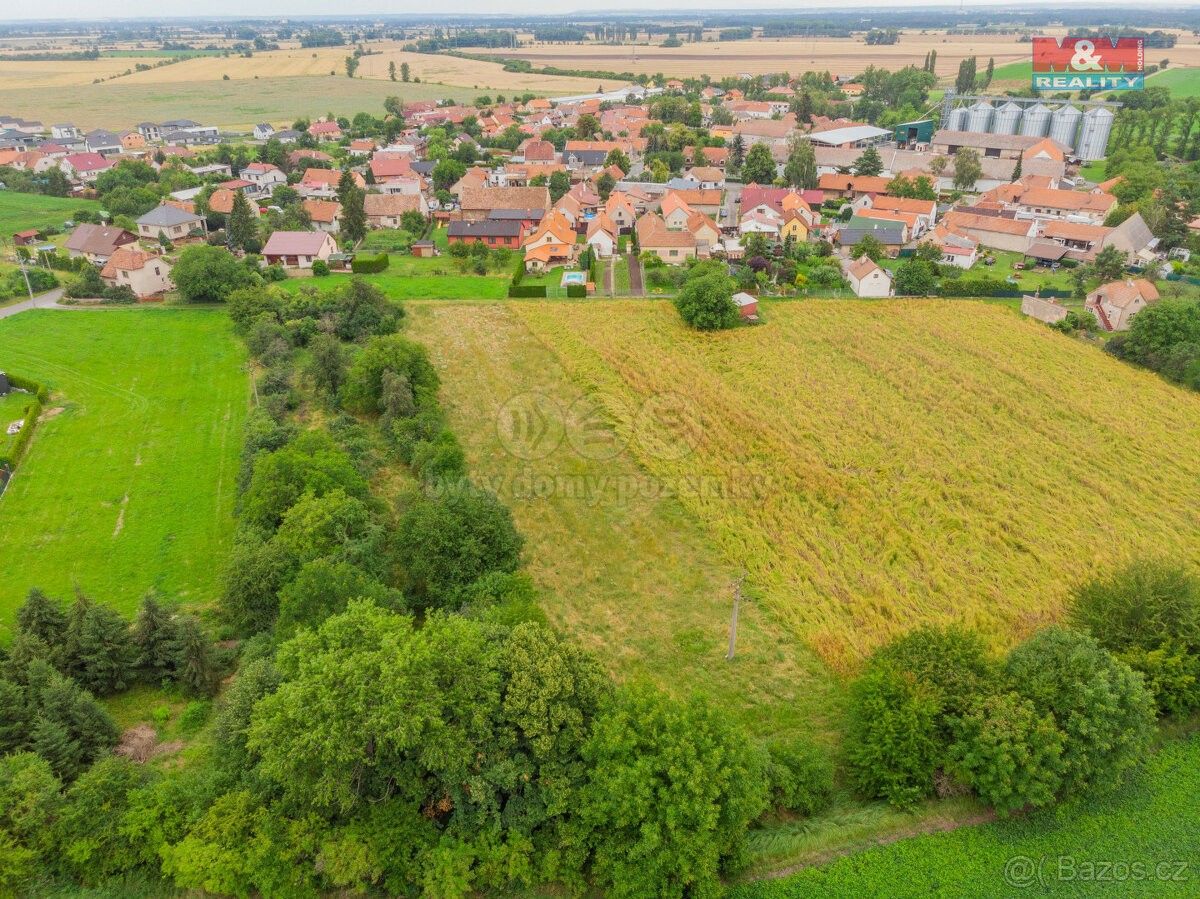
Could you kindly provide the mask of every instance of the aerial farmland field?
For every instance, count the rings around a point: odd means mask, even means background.
[[[81,127],[125,127],[137,121],[187,117],[227,127],[245,128],[260,121],[289,122],[300,116],[316,117],[332,111],[349,117],[362,110],[381,115],[384,98],[395,95],[407,101],[430,99],[471,99],[482,93],[525,93],[566,95],[619,86],[617,82],[506,72],[500,64],[439,55],[404,53],[395,41],[367,45],[371,53],[362,57],[357,78],[346,78],[343,64],[349,48],[287,49],[257,53],[251,57],[207,55],[120,76],[138,62],[151,65],[159,60],[103,57],[87,62],[0,61],[0,94],[7,112],[54,121],[72,121]],[[408,62],[414,82],[389,81],[388,70],[393,61],[397,68]]]
[[[218,580],[232,536],[235,474],[248,395],[244,350],[232,335],[227,317],[208,310],[31,311],[0,321],[0,367],[40,381],[54,391],[47,412],[0,505],[0,637],[9,635],[14,612],[33,585],[67,599],[76,588],[129,614],[147,591],[156,587],[168,601],[200,606],[215,600]]]
[[[592,396],[638,465],[670,490],[732,570],[748,571],[747,588],[760,598],[766,625],[815,652],[835,671],[851,670],[869,649],[917,623],[959,621],[980,628],[1001,646],[1059,617],[1065,595],[1074,581],[1133,557],[1166,554],[1200,562],[1192,536],[1200,520],[1200,398],[997,307],[945,302],[856,303],[812,301],[771,305],[765,325],[705,336],[686,331],[666,303],[511,304],[511,312],[548,348],[571,381]],[[662,403],[671,429],[656,428]],[[556,551],[577,559],[569,540]]]

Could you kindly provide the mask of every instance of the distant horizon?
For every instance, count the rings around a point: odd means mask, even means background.
[[[339,13],[331,13],[325,0],[271,0],[258,4],[255,15],[245,15],[244,5],[236,0],[210,0],[199,14],[193,0],[126,0],[122,15],[99,17],[75,10],[88,8],[79,0],[43,0],[36,16],[0,17],[0,25],[75,22],[91,24],[141,22],[254,21],[285,19],[289,21],[342,20],[357,18],[384,19],[414,17],[429,22],[451,17],[563,19],[578,16],[592,20],[609,16],[635,16],[649,19],[659,15],[715,14],[772,15],[787,13],[803,18],[814,11],[847,10],[880,11],[874,0],[820,0],[798,10],[791,0],[761,3],[750,9],[730,7],[727,0],[708,5],[691,0],[660,0],[654,8],[617,8],[598,13],[592,9],[579,9],[552,15],[515,11],[507,0],[450,0],[438,14],[431,16],[427,9],[407,8],[378,9],[378,0],[341,0]],[[1025,11],[1055,7],[1077,9],[1083,7],[1102,9],[1129,8],[1123,0],[1056,0],[1026,0],[1015,8],[1006,0],[965,0],[958,2],[907,3],[886,9],[888,16],[907,10],[1005,9],[1015,19]],[[1138,7],[1138,14],[1149,10],[1178,11],[1194,8],[1184,3],[1152,3]]]

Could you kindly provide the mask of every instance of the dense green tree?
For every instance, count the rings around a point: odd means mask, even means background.
[[[211,643],[195,617],[187,614],[177,616],[176,665],[176,679],[186,693],[193,696],[208,697],[216,691],[218,684],[218,674]]]
[[[547,183],[552,203],[556,203],[571,190],[571,186],[570,177],[565,171],[554,171],[550,176]]]
[[[774,806],[802,815],[812,815],[826,808],[831,802],[834,786],[834,768],[828,753],[805,739],[784,741],[776,741],[768,746],[769,761],[767,770],[771,801]]]
[[[143,677],[153,684],[159,684],[174,677],[176,672],[178,628],[172,614],[160,604],[154,594],[148,594],[142,602],[132,628],[132,641],[136,651],[137,666]]]
[[[604,172],[596,179],[596,185],[597,193],[602,201],[607,201],[615,187],[616,181],[612,175],[608,172]]]
[[[955,187],[960,190],[972,190],[982,175],[982,166],[977,151],[967,147],[960,147],[953,156],[953,182]]]
[[[67,628],[67,616],[60,604],[50,598],[39,589],[33,588],[29,593],[25,602],[17,612],[17,628],[21,633],[34,636],[50,647],[61,647],[65,643]]]
[[[432,172],[432,179],[436,190],[448,190],[458,181],[462,178],[466,171],[466,165],[456,159],[446,158],[437,162]]]
[[[347,355],[340,340],[333,334],[318,334],[309,342],[309,358],[306,370],[315,390],[327,399],[335,399],[345,379],[347,367]]]
[[[606,895],[617,897],[651,896],[672,897],[714,895],[720,890],[720,878],[746,862],[746,827],[766,807],[767,793],[764,753],[747,741],[725,718],[697,698],[684,704],[645,689],[627,689],[596,721],[594,732],[582,751],[590,776],[580,804],[580,815],[590,828],[591,882]]]
[[[755,183],[769,186],[774,182],[777,170],[776,164],[768,146],[763,143],[756,143],[750,149],[741,168],[741,179],[744,184]]]
[[[31,749],[49,762],[57,775],[64,780],[72,780],[101,754],[111,749],[117,740],[117,729],[107,712],[91,695],[71,680],[52,671],[47,671],[37,688],[30,688],[35,694],[33,701],[37,709],[32,734]]]
[[[790,186],[800,189],[815,189],[819,180],[816,167],[815,152],[810,141],[797,135],[790,140],[789,156],[784,168],[784,176]]]
[[[365,237],[368,229],[365,207],[365,191],[358,187],[351,171],[347,169],[341,175],[337,189],[338,200],[341,206],[340,223],[340,232],[352,247]]]
[[[272,453],[264,453],[256,460],[250,484],[242,499],[241,519],[243,523],[268,533],[276,528],[286,512],[305,493],[319,496],[334,489],[341,489],[350,495],[365,499],[367,495],[367,484],[346,453],[338,447],[326,432],[318,430],[311,430],[303,433],[286,446]]]
[[[872,146],[866,148],[859,156],[852,168],[853,174],[857,176],[878,176],[883,170],[883,162],[877,149]]]
[[[1125,254],[1118,247],[1110,245],[1100,250],[1091,264],[1091,269],[1094,276],[1101,284],[1119,280],[1124,277],[1127,261]]]
[[[613,148],[607,155],[605,161],[605,167],[617,166],[623,173],[628,174],[631,169],[631,163],[626,154],[619,148]]]
[[[185,247],[172,270],[172,278],[184,299],[190,302],[223,302],[233,290],[253,284],[255,276],[223,247],[201,245]]]
[[[863,235],[854,246],[853,250],[855,258],[860,258],[865,256],[875,262],[878,262],[886,256],[886,249],[880,240],[873,235],[868,233]]]
[[[925,259],[913,257],[898,265],[894,278],[894,291],[899,296],[929,296],[935,294],[937,289],[937,270]]]
[[[404,573],[407,593],[418,606],[452,608],[462,603],[464,589],[480,577],[493,572],[516,571],[523,542],[513,523],[510,511],[492,493],[465,482],[459,485],[448,485],[436,492],[410,494],[393,535],[396,558]]]
[[[118,824],[128,805],[129,793],[147,783],[149,776],[146,768],[125,758],[110,756],[99,761],[79,777],[66,792],[55,827],[60,863],[73,880],[89,887],[99,886],[105,879],[128,873],[133,866],[135,855],[134,848]]]
[[[138,655],[127,622],[119,613],[105,605],[89,601],[81,596],[71,614],[66,640],[69,651],[70,672],[82,686],[97,695],[107,695],[125,689],[136,678]]]
[[[1056,626],[1040,632],[1011,652],[1005,673],[1014,690],[1032,703],[1038,714],[1050,714],[1064,735],[1062,791],[1068,794],[1117,785],[1146,750],[1154,724],[1153,700],[1139,676],[1099,646],[1092,637]]]
[[[402,376],[412,399],[414,409],[422,398],[435,397],[439,383],[437,374],[429,360],[424,347],[400,335],[389,335],[372,338],[351,365],[342,394],[343,405],[349,410],[358,414],[377,415],[385,411],[382,404],[384,375],[387,371]]]
[[[962,59],[960,63],[955,83],[955,91],[959,94],[970,94],[975,90],[976,84],[977,61],[975,56]]]
[[[0,891],[13,896],[21,895],[33,881],[57,864],[55,841],[54,826],[61,801],[61,783],[46,760],[33,753],[21,752],[0,757],[0,878]]]
[[[744,139],[740,133],[735,135],[730,147],[729,166],[732,172],[736,173],[740,172],[745,160],[746,154],[745,143]],[[743,177],[743,183],[747,180]]]
[[[259,247],[257,219],[244,193],[240,190],[235,190],[231,211],[226,222],[227,245],[231,248],[255,253]]]
[[[734,284],[728,276],[720,273],[713,273],[689,278],[673,301],[683,321],[693,328],[706,331],[730,328],[736,326],[740,320],[738,310],[732,298]]]
[[[352,599],[368,599],[381,608],[401,608],[402,596],[349,562],[319,558],[304,565],[293,580],[279,592],[279,614],[275,632],[282,640],[292,636],[301,628],[315,628],[327,618],[344,611]]]
[[[30,706],[26,691],[22,686],[7,680],[0,680],[0,754],[21,750],[27,746],[30,738],[33,711]]]

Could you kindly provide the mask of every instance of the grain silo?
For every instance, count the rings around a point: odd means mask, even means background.
[[[968,113],[968,108],[959,106],[951,111],[944,127],[948,130],[955,131],[962,131],[966,130],[966,124]]]
[[[1104,107],[1093,107],[1083,114],[1081,128],[1074,154],[1083,160],[1090,161],[1104,159],[1115,116],[1112,111]]]
[[[987,132],[993,115],[993,107],[986,101],[981,100],[970,106],[968,112],[965,131],[980,133]]]
[[[1009,101],[996,109],[992,124],[992,132],[997,134],[1008,135],[1016,134],[1021,121],[1022,111],[1020,106],[1013,102]]]
[[[1073,151],[1076,144],[1076,135],[1082,115],[1081,111],[1072,105],[1067,104],[1052,112],[1049,137]]]
[[[1047,133],[1051,117],[1051,110],[1042,103],[1037,103],[1025,109],[1020,125],[1020,135],[1025,136],[1044,137]]]

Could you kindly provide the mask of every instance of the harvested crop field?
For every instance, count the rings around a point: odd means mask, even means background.
[[[903,31],[897,44],[868,46],[861,36],[849,38],[761,38],[739,41],[684,43],[681,47],[610,45],[596,43],[574,44],[542,44],[501,51],[478,48],[472,51],[530,60],[534,65],[579,69],[594,69],[684,77],[708,74],[715,78],[742,74],[789,72],[794,75],[810,70],[856,75],[869,65],[894,69],[909,65],[921,65],[930,49],[937,49],[937,74],[944,80],[953,78],[962,59],[976,55],[981,73],[989,57],[994,58],[997,66],[1030,59],[1031,43],[1018,41],[1018,34],[951,34],[940,32]],[[1177,45],[1169,50],[1147,49],[1147,62],[1157,62],[1161,56],[1169,57],[1173,64],[1200,65],[1200,40],[1195,35],[1180,33]],[[1062,28],[1049,28],[1041,32],[1051,37],[1066,34]]]
[[[708,336],[686,331],[668,303],[628,302],[512,304],[515,315],[550,349],[571,379],[588,390],[647,473],[668,484],[733,567],[749,571],[749,583],[777,625],[816,651],[834,670],[849,670],[871,647],[920,622],[958,621],[980,627],[1001,645],[1058,617],[1071,582],[1135,556],[1166,554],[1200,563],[1194,538],[1200,519],[1200,398],[999,308],[974,303],[809,301],[770,305],[765,325]]]

